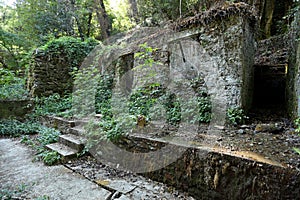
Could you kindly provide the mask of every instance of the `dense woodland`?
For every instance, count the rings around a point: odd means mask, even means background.
[[[64,36],[70,36],[79,39],[83,41],[89,38],[93,38],[103,41],[109,37],[118,33],[127,31],[138,26],[159,26],[164,23],[171,22],[175,22],[176,20],[202,12],[218,4],[221,4],[224,0],[213,1],[211,0],[183,0],[173,1],[161,0],[157,1],[141,0],[121,0],[117,1],[109,0],[74,0],[58,1],[17,0],[13,6],[7,6],[0,0],[0,14],[1,18],[0,23],[0,58],[1,68],[16,70],[25,70],[28,60],[26,56],[34,49],[45,44],[50,40]],[[257,32],[260,39],[267,38],[273,35],[282,33],[286,31],[293,17],[293,13],[297,8],[295,0],[280,1],[278,0],[243,0],[255,7],[259,21]]]

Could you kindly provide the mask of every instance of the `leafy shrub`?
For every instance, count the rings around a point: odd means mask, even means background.
[[[57,152],[54,152],[47,150],[46,145],[57,142],[60,134],[60,132],[52,128],[44,127],[46,126],[39,125],[38,134],[38,136],[33,139],[27,136],[26,135],[22,137],[21,142],[25,144],[30,146],[35,149],[37,153],[36,155],[36,159],[39,160],[43,161],[46,165],[51,165],[55,164],[59,161],[61,157],[60,156]]]
[[[96,113],[99,113],[103,115],[103,116],[107,116],[111,117],[111,105],[110,101],[112,97],[112,91],[113,87],[114,79],[113,80],[114,74],[112,73],[108,74],[102,75],[99,82],[96,93],[95,98],[95,105]]]
[[[28,185],[27,185],[23,183],[16,186],[12,186],[15,188],[8,187],[0,188],[0,199],[6,200],[17,199],[22,199],[21,196],[26,193],[26,190]]]
[[[25,89],[23,84],[12,84],[8,85],[0,85],[0,99],[5,100],[24,100],[29,98],[29,94],[27,90]]]
[[[58,94],[53,94],[53,95],[46,97],[37,97],[35,100],[35,106],[34,115],[37,116],[54,115],[64,117],[69,117],[73,115],[70,111],[72,107],[72,96],[70,95],[61,96]]]
[[[227,110],[227,118],[230,124],[235,125],[237,125],[245,123],[246,119],[248,119],[248,118],[245,114],[243,109],[238,107],[232,107]]]
[[[51,40],[44,45],[40,50],[44,50],[44,53],[50,56],[61,55],[65,55],[68,59],[68,61],[71,65],[72,69],[70,72],[74,69],[81,65],[81,64],[83,60],[94,48],[98,43],[96,40],[92,39],[88,39],[83,42],[80,39],[76,38],[70,37],[64,36],[66,37],[59,37],[61,38]]]
[[[138,88],[130,97],[129,102],[129,113],[132,115],[137,115],[135,116],[141,115],[146,116],[144,117],[149,118],[149,114],[150,109],[156,102],[158,98],[162,95],[163,89],[161,85],[157,83],[152,83],[145,87]]]
[[[46,150],[44,151],[39,154],[38,153],[38,157],[40,157],[43,162],[47,165],[53,165],[59,162],[61,158],[59,154],[58,153],[53,151],[48,151]]]
[[[21,83],[24,81],[20,78],[16,77],[15,73],[10,70],[2,68],[0,68],[0,74],[1,78],[0,81],[0,85],[10,84]]]
[[[56,163],[60,158],[60,156],[55,153],[51,152],[50,152],[44,147],[48,144],[53,143],[58,141],[58,137],[60,133],[60,132],[52,128],[49,128],[41,125],[41,124],[29,121],[25,122],[21,122],[16,120],[1,120],[0,123],[0,136],[10,136],[17,137],[23,135],[21,142],[28,145],[32,146],[37,152],[37,158],[39,158],[49,165]],[[33,140],[27,135],[31,135],[32,134],[38,134],[38,136]]]
[[[96,144],[101,140],[116,141],[123,135],[133,129],[136,125],[137,120],[136,116],[128,114],[126,114],[119,117],[106,118],[102,118],[99,122],[90,121],[85,127],[85,128],[87,135],[86,134],[88,141],[86,146],[87,150]]]
[[[0,84],[0,99],[5,100],[20,100],[27,99],[29,98],[29,94],[27,90],[25,88],[25,83],[24,79],[18,78],[15,74],[14,72],[1,68],[0,69],[0,77],[1,75]]]
[[[296,118],[298,119],[295,119],[294,123],[296,130],[294,130],[298,133],[300,133],[300,118]]]
[[[1,120],[0,123],[0,136],[9,136],[16,137],[22,135],[34,134],[38,133],[41,127],[41,125],[37,123],[28,121],[28,122],[23,123],[19,121],[15,120]]]
[[[174,125],[179,123],[180,121],[185,120],[185,122],[192,123],[200,122],[201,123],[208,123],[211,119],[211,103],[208,96],[201,96],[192,98],[188,100],[184,100],[180,99],[174,94],[168,93],[161,85],[157,83],[153,83],[146,87],[140,88],[131,95],[129,103],[129,113],[133,115],[142,115],[146,117],[146,119],[151,120],[151,116],[159,115],[155,112],[162,112],[158,111],[151,110],[151,109],[155,103],[160,102],[163,106],[165,116],[161,117],[165,117],[167,122]]]
[[[58,137],[60,134],[60,132],[55,129],[42,126],[39,131],[39,134],[37,138],[38,143],[39,141],[40,147],[44,147],[49,144],[54,143],[58,141]]]

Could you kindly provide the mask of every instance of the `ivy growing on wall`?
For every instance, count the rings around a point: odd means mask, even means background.
[[[88,39],[82,42],[79,38],[67,37],[61,37],[60,38],[51,40],[39,49],[43,50],[43,54],[50,56],[48,57],[57,56],[65,56],[73,68],[78,68],[84,59],[95,47],[98,43],[96,40],[92,39]]]

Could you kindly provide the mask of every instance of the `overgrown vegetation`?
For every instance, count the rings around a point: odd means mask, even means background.
[[[0,199],[3,200],[11,200],[20,199],[24,199],[24,198],[30,189],[31,185],[23,183],[22,183],[15,186],[4,186],[0,187]],[[46,195],[42,195],[44,196],[37,197],[32,200],[49,200],[50,198],[50,197]]]
[[[300,118],[296,118],[294,122],[295,127],[295,131],[298,133],[300,133]]]
[[[84,59],[95,47],[98,43],[95,39],[93,39],[89,38],[84,41],[81,41],[81,40],[77,38],[70,37],[64,36],[66,37],[61,37],[57,39],[53,39],[49,41],[43,46],[42,45],[41,49],[45,55],[47,55],[50,59],[52,58],[56,58],[62,56],[66,57],[67,59],[67,63],[71,66],[67,66],[70,68],[70,73],[71,73],[79,67]]]
[[[245,114],[244,110],[242,108],[238,107],[230,107],[232,108],[228,108],[227,112],[227,116],[228,122],[232,125],[240,125],[245,123],[248,118]]]
[[[54,164],[59,161],[60,157],[57,153],[54,153],[47,150],[46,147],[47,144],[53,143],[58,141],[58,137],[60,133],[54,129],[45,127],[38,123],[29,121],[21,122],[17,120],[12,119],[0,120],[0,136],[13,137],[20,137],[22,138],[21,142],[31,146],[36,150],[36,158],[40,160],[44,161],[44,163],[50,165]]]
[[[21,200],[21,196],[26,193],[26,190],[28,186],[27,185],[22,183],[23,184],[16,185],[18,186],[10,187],[6,187],[0,188],[0,199],[7,200],[11,200],[15,199],[19,197]]]
[[[71,111],[72,105],[72,97],[71,95],[67,95],[63,96],[58,94],[53,94],[53,95],[46,97],[36,97],[35,100],[35,108],[33,114],[32,112],[32,117],[51,115],[59,116],[69,118],[67,117],[72,117],[72,109]]]
[[[60,134],[60,132],[52,128],[45,127],[40,125],[38,131],[37,137],[33,138],[27,135],[23,135],[22,138],[21,142],[30,146],[36,151],[36,160],[40,160],[44,162],[44,163],[48,165],[52,165],[58,163],[60,160],[60,155],[56,152],[51,151],[47,150],[46,145],[57,142],[58,141],[58,137]]]
[[[160,120],[167,124],[176,125],[184,121],[186,123],[208,123],[211,119],[211,105],[210,98],[205,89],[204,80],[199,77],[190,81],[187,87],[194,91],[195,97],[188,99],[182,99],[174,93],[169,92],[165,86],[157,82],[150,82],[144,86],[134,88],[129,94],[113,94],[115,85],[115,81],[116,71],[120,70],[122,75],[122,69],[114,69],[119,65],[112,64],[110,70],[104,74],[97,76],[97,69],[93,68],[87,71],[82,70],[75,74],[75,80],[76,84],[81,84],[76,93],[75,97],[77,101],[84,99],[86,95],[93,95],[94,83],[89,82],[89,87],[82,86],[87,82],[86,77],[91,77],[98,80],[95,98],[95,102],[85,101],[84,105],[78,101],[79,106],[73,109],[74,113],[85,116],[91,113],[91,109],[94,105],[95,109],[94,112],[102,115],[102,118],[97,122],[92,122],[86,127],[88,136],[91,142],[101,139],[116,140],[122,135],[129,132],[137,127],[139,117],[145,118],[145,125],[151,121]],[[138,60],[139,65],[132,70],[136,73],[139,72],[135,70],[147,70],[147,77],[142,77],[148,80],[155,76],[151,71],[153,65],[162,65],[154,58],[155,53],[158,49],[152,48],[145,43],[140,46],[140,52],[135,53],[134,58]]]
[[[17,120],[11,120],[5,119],[7,120],[1,120],[0,123],[0,136],[7,136],[14,137],[18,137],[22,135],[29,135],[36,134],[38,133],[40,128],[40,124],[33,122],[29,121],[25,122],[24,123]]]
[[[22,100],[27,99],[29,98],[29,94],[27,90],[25,88],[25,80],[22,78],[17,77],[17,75],[12,71],[7,69],[1,68],[0,69],[0,78],[1,76],[0,83],[0,100]]]

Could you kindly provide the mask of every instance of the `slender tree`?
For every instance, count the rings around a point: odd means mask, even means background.
[[[105,6],[103,0],[95,0],[95,9],[97,16],[98,22],[100,26],[101,30],[101,39],[103,40],[107,39],[110,35],[111,30],[112,26],[110,21],[108,17],[107,10],[106,12]]]
[[[139,17],[138,8],[137,1],[135,0],[128,0],[129,2],[130,7],[130,11],[129,14],[132,19],[134,19],[135,22],[139,22],[139,18],[138,15]]]

